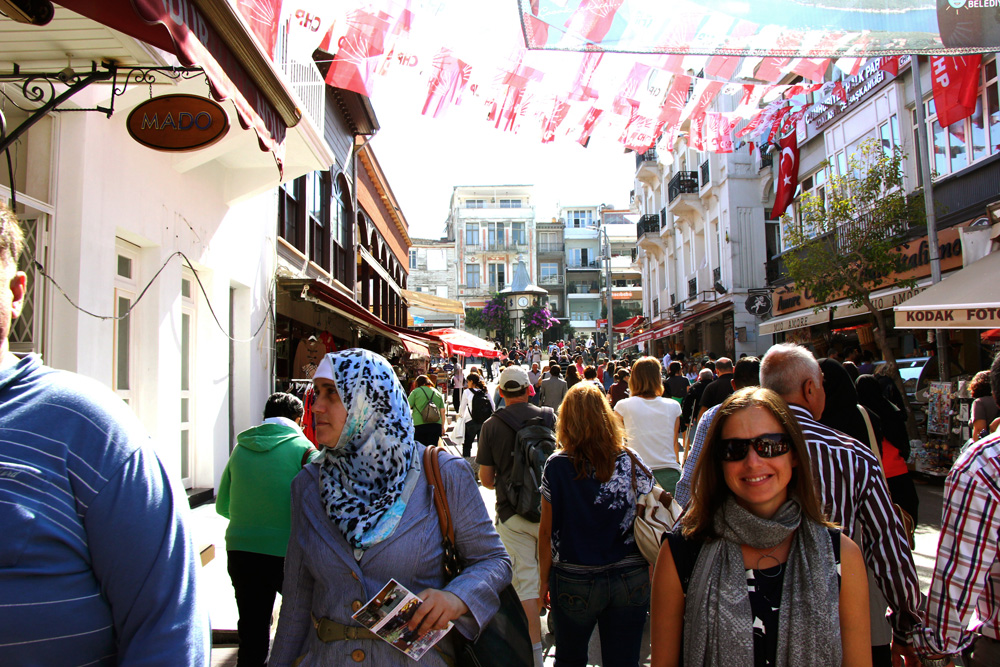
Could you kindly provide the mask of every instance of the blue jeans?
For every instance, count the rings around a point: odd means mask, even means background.
[[[553,567],[550,574],[550,591],[556,648],[555,667],[586,666],[588,658],[588,645],[596,624],[600,634],[603,667],[636,667],[639,661],[642,637],[650,600],[649,566],[637,565],[589,574],[572,573]]]

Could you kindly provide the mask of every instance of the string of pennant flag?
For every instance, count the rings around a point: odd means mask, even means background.
[[[391,86],[397,77],[418,78],[425,83],[420,113],[437,118],[456,112],[476,113],[500,131],[536,135],[541,142],[575,141],[586,147],[595,133],[614,138],[627,149],[643,153],[663,140],[670,146],[685,127],[688,144],[694,150],[727,153],[746,145],[755,148],[777,144],[800,125],[848,101],[862,66],[896,76],[909,57],[892,55],[867,60],[843,50],[849,44],[857,52],[860,36],[840,30],[788,31],[747,21],[728,23],[727,39],[754,44],[772,44],[759,55],[623,54],[594,50],[568,52],[527,50],[521,33],[476,25],[467,3],[438,0],[374,0],[331,3],[326,0],[237,0],[238,8],[267,54],[301,62],[327,61],[327,84],[369,96],[378,85]],[[940,118],[965,118],[973,107],[981,56],[953,57],[933,56],[935,100]],[[597,38],[613,28],[622,0],[594,0],[585,12],[571,15],[566,32]],[[539,19],[538,0],[520,17],[536,42],[551,44],[551,24]],[[703,23],[679,20],[669,24],[669,39],[697,44]],[[824,81],[832,65],[842,73],[840,80]],[[791,73],[800,78],[796,84],[777,84]],[[731,101],[712,106],[721,94]],[[813,54],[842,52],[840,57]]]

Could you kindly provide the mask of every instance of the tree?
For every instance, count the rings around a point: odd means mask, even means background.
[[[513,326],[508,313],[504,297],[496,292],[490,299],[481,311],[481,320],[486,330],[492,331],[494,335],[506,342],[513,333]]]
[[[904,235],[910,228],[923,223],[922,198],[908,198],[902,188],[902,152],[897,148],[891,150],[870,139],[861,144],[858,152],[850,157],[847,173],[830,179],[825,188],[825,196],[806,193],[797,207],[797,220],[794,212],[786,212],[782,217],[785,246],[794,250],[783,255],[789,276],[798,289],[809,292],[819,305],[835,299],[847,299],[855,307],[865,306],[873,319],[875,339],[900,394],[906,396],[893,352],[887,341],[885,314],[873,305],[870,296],[872,292],[891,283],[912,288],[917,282],[913,279],[896,280],[891,276],[908,271],[907,261],[900,247]],[[911,438],[916,434],[911,408],[907,405]]]
[[[522,326],[522,332],[525,339],[529,339],[542,334],[542,333],[558,323],[549,310],[545,306],[534,304],[526,309],[524,313],[524,323]]]

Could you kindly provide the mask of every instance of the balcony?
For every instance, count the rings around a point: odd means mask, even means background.
[[[542,286],[551,286],[562,285],[564,282],[564,276],[560,275],[546,275],[539,278],[538,284]]]
[[[323,135],[325,120],[325,104],[327,87],[324,76],[320,73],[315,63],[310,60],[301,62],[289,59],[287,20],[279,28],[274,53],[274,62],[283,71],[297,96],[302,103],[304,112],[310,117],[320,136]]]
[[[565,249],[565,244],[561,243],[540,243],[538,246],[538,254],[562,254]]]
[[[697,194],[699,190],[698,172],[693,171],[679,171],[671,179],[668,185],[668,205],[667,210],[675,216],[680,216],[691,221],[702,219],[704,215],[704,208]]]
[[[668,202],[673,202],[680,194],[696,194],[698,191],[698,176],[697,172],[691,171],[678,171],[670,180],[668,186]]]
[[[701,179],[701,187],[703,188],[709,185],[711,180],[710,164],[707,158],[701,165],[700,169]]]
[[[566,266],[567,269],[578,270],[599,270],[601,267],[601,263],[597,260],[590,260],[585,262],[568,262]]]
[[[599,290],[599,286],[598,281],[594,281],[590,282],[572,282],[568,283],[567,290],[567,295],[580,294],[597,294]]]
[[[637,239],[641,239],[646,234],[658,234],[660,229],[661,223],[660,216],[655,214],[647,214],[642,216],[637,224]]]
[[[758,166],[758,170],[769,169],[772,167],[773,161],[773,154],[769,152],[765,154],[763,152],[760,157]]]
[[[689,300],[697,298],[698,294],[698,282],[696,277],[688,280],[688,298]]]
[[[636,154],[636,179],[645,184],[651,187],[655,187],[660,181],[662,173],[662,168],[659,162],[655,149],[649,149],[642,155]]]
[[[600,233],[599,227],[595,224],[579,227],[567,226],[564,231],[564,240],[584,240],[597,239]]]

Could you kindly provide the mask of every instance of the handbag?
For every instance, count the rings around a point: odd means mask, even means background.
[[[664,534],[672,528],[682,512],[682,508],[672,495],[655,482],[650,492],[640,496],[637,489],[636,467],[641,466],[652,478],[652,473],[627,446],[625,450],[631,459],[632,490],[636,497],[636,511],[633,530],[636,542],[644,558],[651,564],[655,565]]]
[[[421,417],[425,423],[431,424],[440,422],[441,416],[440,410],[434,402],[434,396],[432,393],[423,408],[421,408],[420,413]],[[423,394],[426,398],[426,390]],[[425,389],[427,387],[421,387]]]
[[[455,667],[532,667],[534,660],[527,619],[520,600],[512,584],[508,584],[499,594],[500,606],[493,618],[483,627],[476,641],[469,641],[454,628],[450,633],[456,648]],[[432,489],[443,540],[444,554],[443,564],[445,583],[449,582],[461,573],[464,567],[463,560],[456,547],[453,523],[440,471],[439,454],[441,447],[426,447],[423,459],[425,474]]]
[[[882,460],[881,449],[876,442],[873,426],[869,416],[865,408],[859,405],[859,409],[865,422],[867,428],[870,447],[878,462],[880,473],[888,489],[888,485],[883,466]],[[915,533],[916,523],[913,517],[907,512],[897,503],[893,503],[894,508],[903,526],[906,538],[911,551],[915,549]]]

